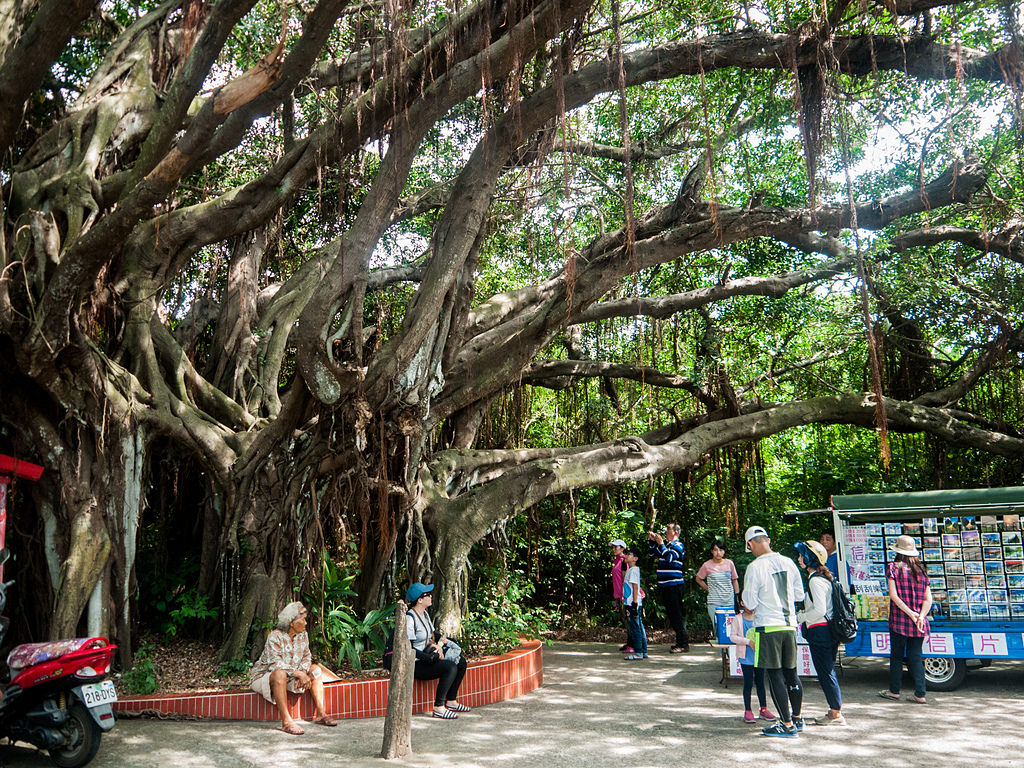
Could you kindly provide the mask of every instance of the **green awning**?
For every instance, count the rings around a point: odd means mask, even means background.
[[[1024,514],[1024,487],[1001,487],[1003,488],[957,489],[902,493],[845,495],[832,497],[832,508],[836,513],[863,514],[873,517],[896,516],[942,517],[947,516],[995,514]]]

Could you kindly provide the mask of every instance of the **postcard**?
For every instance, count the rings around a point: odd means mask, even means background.
[[[1024,571],[1020,572],[1007,573],[1007,586],[1013,588],[1024,588]]]
[[[987,591],[984,589],[967,589],[968,598],[968,602],[977,603],[987,602]]]
[[[963,550],[958,547],[943,547],[943,561],[957,560],[961,559]]]
[[[970,614],[972,618],[987,618],[989,614],[988,604],[980,604],[972,603],[970,606]]]
[[[867,559],[869,562],[880,563],[886,562],[885,561],[884,553],[880,550],[869,550],[867,553]]]
[[[983,522],[978,525],[979,530],[983,532],[999,532],[999,527],[998,523],[987,523]]]
[[[950,609],[950,617],[964,619],[971,617],[968,604],[954,603],[951,602],[949,607]]]
[[[885,536],[885,540],[886,548],[891,550],[896,545],[898,538],[897,536]]]
[[[1011,616],[1014,618],[1024,618],[1024,603],[1014,603],[1010,605],[1011,611]]]
[[[922,521],[922,529],[925,534],[933,534],[938,532],[938,523],[937,518],[924,518]]]
[[[867,538],[867,546],[872,549],[876,549],[880,550],[884,548],[884,540],[882,536],[873,536]]]
[[[1007,602],[1007,591],[1004,589],[988,589],[988,603],[999,602]]]
[[[1002,561],[986,561],[984,564],[984,570],[986,575],[993,574],[1002,574],[1004,571],[1004,566]]]
[[[943,553],[941,549],[924,549],[922,553],[923,559],[925,561],[941,561]]]
[[[950,589],[948,592],[948,598],[951,603],[962,603],[967,602],[967,590],[963,589]]]
[[[994,545],[1001,544],[1002,542],[999,532],[981,532],[981,541],[982,545]]]
[[[1016,514],[1003,515],[1003,531],[1020,531],[1020,516]]]
[[[917,522],[905,522],[903,525],[903,533],[907,535],[919,535],[922,531],[922,524]]]
[[[903,532],[903,528],[901,523],[897,522],[888,522],[884,524],[884,534],[886,537],[893,536],[900,536]]]
[[[984,574],[984,568],[982,562],[978,561],[965,561],[963,564],[964,573],[969,575],[972,574]]]
[[[1006,576],[1001,574],[986,575],[986,585],[989,589],[996,588],[1006,588]]]
[[[868,536],[883,536],[884,529],[882,523],[869,523],[864,526]]]
[[[885,578],[886,575],[885,566],[879,563],[871,563],[868,568],[868,573],[871,578]]]
[[[977,529],[973,528],[971,529],[965,529],[961,534],[961,538],[962,542],[965,546],[969,544],[976,545],[980,544],[980,533]]]
[[[1003,556],[1008,559],[1020,559],[1024,558],[1024,546],[1020,545],[1008,545],[1003,547]]]
[[[1004,569],[1007,574],[1019,575],[1024,574],[1024,560],[1011,559],[1004,561]]]
[[[948,590],[949,589],[960,589],[966,587],[966,577],[962,575],[945,575]]]
[[[993,619],[1002,619],[1009,618],[1009,606],[1006,604],[989,604],[989,617]]]
[[[946,533],[958,533],[960,530],[959,517],[948,517],[943,519],[943,528]]]
[[[944,577],[929,577],[929,585],[933,591],[936,590],[946,590],[946,581]],[[934,593],[933,596],[934,599]]]
[[[976,517],[974,516],[962,516],[961,519],[961,525],[964,531],[977,531],[976,524],[975,525]]]
[[[1022,544],[1021,533],[1018,531],[1004,531],[1002,534],[1002,542],[1004,545],[1009,544]]]
[[[966,546],[962,549],[964,561],[973,560],[982,560],[982,552],[980,546]]]
[[[984,575],[968,575],[964,577],[967,588],[985,588],[986,583]]]
[[[962,561],[949,561],[944,563],[944,570],[945,574],[964,574],[964,565]]]
[[[1003,556],[1002,547],[994,546],[983,547],[983,556],[985,560],[1001,560]]]
[[[945,574],[942,562],[929,562],[925,564],[926,573],[930,576],[942,576]]]
[[[942,544],[945,547],[959,547],[961,544],[961,538],[959,533],[952,534],[948,533],[941,534]]]
[[[1011,602],[1024,602],[1024,588],[1014,588],[1008,590],[1008,596]]]
[[[981,515],[979,519],[979,525],[997,525],[997,520],[996,516],[992,515]]]
[[[923,546],[926,547],[932,547],[932,548],[941,546],[941,537],[936,535],[927,535],[923,537]]]

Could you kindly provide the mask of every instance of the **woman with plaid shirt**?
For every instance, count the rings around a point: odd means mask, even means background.
[[[890,688],[879,693],[883,698],[899,700],[904,656],[914,681],[915,692],[908,700],[925,704],[925,679],[922,651],[924,638],[929,634],[928,614],[933,603],[928,577],[913,539],[906,535],[898,537],[892,550],[896,556],[895,561],[889,564],[887,571],[888,589],[890,599],[889,620],[890,650]]]

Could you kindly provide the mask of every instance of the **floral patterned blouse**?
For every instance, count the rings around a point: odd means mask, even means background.
[[[255,680],[278,669],[309,671],[312,662],[307,633],[303,632],[291,638],[288,632],[274,628],[268,636],[263,652],[251,671],[251,679]]]

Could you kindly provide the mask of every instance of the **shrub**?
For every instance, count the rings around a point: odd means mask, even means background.
[[[136,652],[133,666],[124,673],[122,679],[125,686],[130,694],[145,695],[156,692],[159,686],[157,680],[158,668],[150,655],[153,649],[150,643],[142,643]]]

